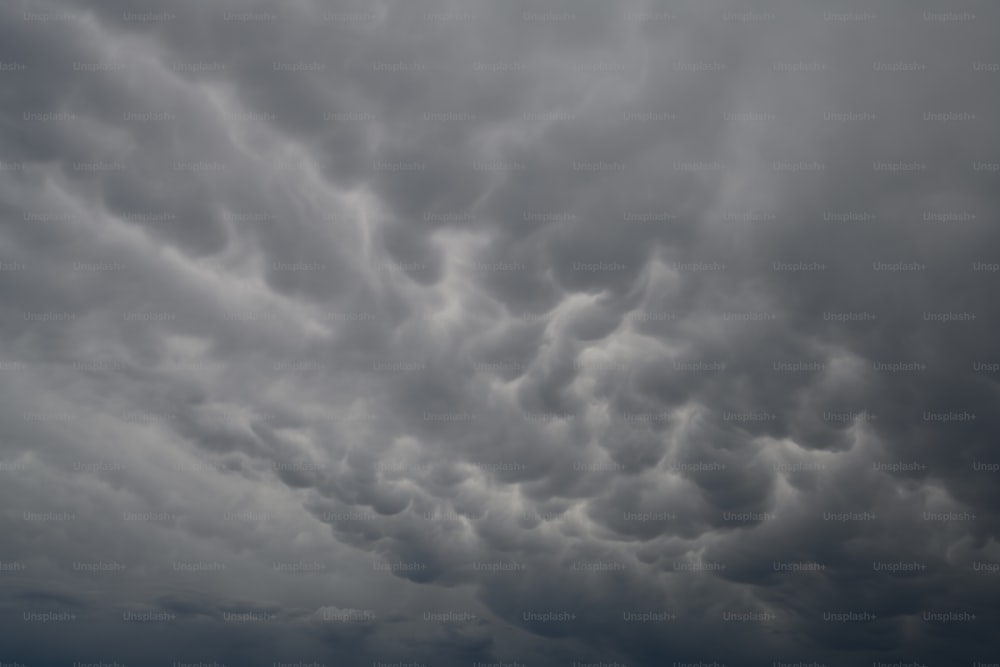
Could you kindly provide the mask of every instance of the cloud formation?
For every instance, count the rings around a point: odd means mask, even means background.
[[[0,375],[0,533],[0,660],[33,665],[96,663],[547,665],[967,663],[997,661],[997,415],[997,129],[997,9],[985,3],[887,3],[876,7],[629,0],[619,3],[431,2],[77,2],[34,0],[0,8]]]

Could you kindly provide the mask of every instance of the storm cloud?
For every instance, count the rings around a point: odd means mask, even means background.
[[[826,3],[620,0],[616,2],[232,0],[15,0],[0,9],[0,662],[27,665],[520,665],[946,665],[999,662],[998,627],[998,314],[1000,179],[998,7],[986,2]]]

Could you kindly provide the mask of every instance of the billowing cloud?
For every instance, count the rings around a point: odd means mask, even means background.
[[[0,220],[0,532],[0,661],[36,665],[76,663],[534,665],[988,663],[997,661],[997,416],[997,164],[995,7],[894,2],[876,7],[627,0],[621,3],[429,2],[74,2],[34,0],[0,8]]]

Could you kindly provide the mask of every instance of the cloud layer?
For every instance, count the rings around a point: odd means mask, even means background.
[[[33,665],[108,663],[547,665],[972,663],[998,661],[997,420],[998,157],[996,7],[980,2],[824,6],[820,3],[626,2],[238,2],[28,2],[0,7],[0,393],[0,618],[0,660]]]

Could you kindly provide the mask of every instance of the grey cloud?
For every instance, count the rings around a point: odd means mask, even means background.
[[[993,8],[973,1],[945,9],[928,2],[865,7],[704,2],[549,5],[503,2],[251,3],[29,3],[0,10],[3,129],[0,133],[0,480],[4,659],[46,665],[104,657],[143,664],[152,655],[226,663],[376,661],[447,665],[696,662],[990,661],[996,574],[995,348],[996,196]],[[122,611],[172,613],[170,621],[121,621]],[[79,619],[41,622],[21,616],[60,611]]]

